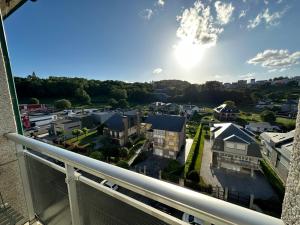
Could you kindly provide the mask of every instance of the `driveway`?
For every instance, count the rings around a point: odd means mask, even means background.
[[[193,139],[186,139],[186,142],[184,150],[180,152],[177,158],[177,159],[182,165],[185,164],[186,161],[192,145],[193,141]]]
[[[267,199],[273,197],[277,198],[277,195],[265,177],[260,171],[256,171],[254,177],[252,177],[248,174],[241,173],[221,168],[219,169],[211,167],[212,161],[211,143],[207,140],[205,140],[204,147],[202,164],[200,174],[206,183],[215,186],[223,187],[223,188],[227,187],[231,190],[246,194],[253,194],[257,198]]]

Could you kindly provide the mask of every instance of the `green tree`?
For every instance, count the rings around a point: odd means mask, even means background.
[[[275,113],[269,110],[267,110],[263,111],[260,115],[260,116],[263,121],[272,123],[276,121],[276,117]]]
[[[79,137],[82,133],[83,132],[79,129],[74,129],[73,131],[72,129],[72,134],[77,137],[77,141]]]
[[[230,100],[228,100],[223,103],[224,104],[225,104],[229,107],[235,107],[235,102]]]
[[[105,124],[103,123],[101,124],[97,127],[97,132],[99,135],[103,135],[104,133]]]
[[[119,87],[113,87],[111,91],[111,96],[116,99],[127,99],[127,92],[126,90]]]
[[[121,108],[128,108],[129,106],[129,105],[126,99],[120,99],[118,103],[118,107]]]
[[[70,107],[72,106],[70,101],[66,99],[63,99],[55,101],[54,105],[56,106],[54,107],[60,110],[72,108]]]
[[[39,104],[39,100],[36,98],[30,98],[29,103],[32,104]]]
[[[103,153],[99,151],[95,151],[93,152],[88,156],[94,159],[100,160],[101,161],[105,160],[105,158],[103,154],[101,154]]]
[[[126,158],[128,156],[129,152],[128,148],[124,147],[121,148],[119,153],[121,158]]]
[[[125,169],[129,169],[129,165],[126,161],[122,160],[121,160],[115,165],[117,166]]]
[[[82,88],[77,88],[75,91],[75,97],[83,104],[89,104],[91,103],[91,99],[87,92]]]
[[[85,127],[82,129],[82,131],[85,135],[85,137],[88,133],[89,129]]]
[[[117,107],[118,102],[113,98],[111,98],[108,100],[108,104],[112,107],[114,108]]]

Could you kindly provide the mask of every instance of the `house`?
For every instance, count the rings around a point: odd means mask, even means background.
[[[288,100],[284,103],[281,106],[281,113],[284,113],[291,117],[295,117],[297,113],[298,109],[298,100],[290,100],[292,99]]]
[[[121,146],[123,146],[128,143],[129,138],[130,136],[135,134],[139,135],[140,133],[140,119],[139,112],[134,110],[122,113],[116,113],[109,118],[104,122],[105,126],[104,131],[105,134],[111,137]]]
[[[146,136],[152,146],[154,155],[163,156],[161,157],[176,159],[177,156],[182,147],[185,145],[185,135],[186,133],[185,128],[186,122],[186,118],[182,116],[168,115],[151,115],[146,118],[145,123],[147,127],[147,132]]]
[[[289,170],[290,163],[293,144],[294,138],[295,130],[285,133],[265,132],[260,135],[261,142],[263,147],[262,149],[264,154],[269,161],[277,175],[281,178],[284,183],[286,182]]]
[[[178,104],[172,103],[156,102],[152,102],[149,107],[152,111],[159,112],[166,114],[178,114],[180,109],[180,106]]]
[[[236,106],[232,105],[229,105],[224,103],[224,104],[221,105],[213,109],[213,113],[215,118],[221,121],[228,121],[235,120],[237,117],[239,113],[239,111]]]
[[[213,166],[214,166],[242,172],[250,172],[252,177],[255,170],[259,170],[259,162],[262,156],[261,157],[260,147],[258,143],[239,126],[235,124],[231,123],[220,123],[218,124],[214,124],[211,128],[212,138],[212,142]]]
[[[26,113],[36,112],[38,111],[42,112],[43,110],[43,112],[47,111],[47,108],[45,104],[19,104],[19,109],[21,114]]]
[[[48,125],[52,122],[56,120],[57,120],[57,115],[53,115],[37,114],[29,116],[25,114],[26,115],[22,115],[21,120],[22,118],[22,123],[24,128],[27,129],[31,127],[40,126]]]
[[[60,133],[64,133],[65,136],[71,136],[74,129],[82,129],[82,125],[80,119],[76,118],[69,118],[65,119],[60,119],[55,121],[51,123],[49,133],[53,135],[59,135]]]
[[[101,112],[95,111],[97,112],[92,112],[91,116],[92,116],[94,123],[99,125],[105,123],[109,118],[115,114],[115,112],[111,111],[107,111]]]
[[[245,130],[246,129],[252,132],[256,133],[269,132],[278,131],[282,130],[277,126],[274,126],[267,122],[250,122],[249,124],[245,126]]]
[[[194,105],[182,105],[180,108],[180,112],[186,114],[187,116],[191,116],[195,114],[196,113],[200,112],[200,108],[198,106]]]

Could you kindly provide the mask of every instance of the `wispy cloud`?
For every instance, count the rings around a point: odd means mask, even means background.
[[[149,8],[142,10],[139,14],[141,17],[147,20],[150,20],[153,15],[153,13],[154,13],[152,9],[147,9]]]
[[[180,23],[179,27],[176,34],[182,40],[187,40],[195,44],[203,45],[208,46],[213,46],[217,43],[218,36],[224,29],[215,25],[215,21],[211,13],[209,6],[204,6],[201,1],[196,1],[192,7],[183,11],[182,15],[177,17],[177,19]]]
[[[248,80],[255,78],[255,73],[249,73],[245,74],[239,76],[242,78]]]
[[[257,15],[254,19],[250,20],[249,19],[249,23],[247,26],[248,29],[253,29],[259,25],[263,22],[267,25],[269,26],[273,26],[278,25],[280,20],[286,12],[288,8],[286,8],[281,11],[270,13],[269,8],[266,8],[265,11],[262,12]]]
[[[157,68],[153,70],[152,73],[156,75],[159,74],[161,74],[163,70],[161,68]]]
[[[241,10],[239,16],[239,18],[242,18],[246,16],[247,10]]]
[[[259,53],[253,58],[247,61],[247,63],[255,65],[259,65],[265,68],[269,69],[269,71],[281,70],[282,71],[287,69],[295,65],[300,63],[300,51],[297,51],[293,53],[289,53],[289,52],[290,51],[281,49],[282,50],[276,50],[268,49],[263,52]]]
[[[217,14],[217,18],[220,24],[227,24],[229,23],[233,13],[234,9],[235,9],[232,3],[223,3],[220,1],[216,1],[215,3],[215,7]]]

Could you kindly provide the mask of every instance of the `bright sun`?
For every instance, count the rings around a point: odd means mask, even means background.
[[[201,58],[202,60],[203,54],[205,49],[203,45],[196,44],[189,41],[182,40],[182,41],[178,43],[175,47],[175,56],[179,64],[183,67],[187,69],[190,69],[200,62]]]

